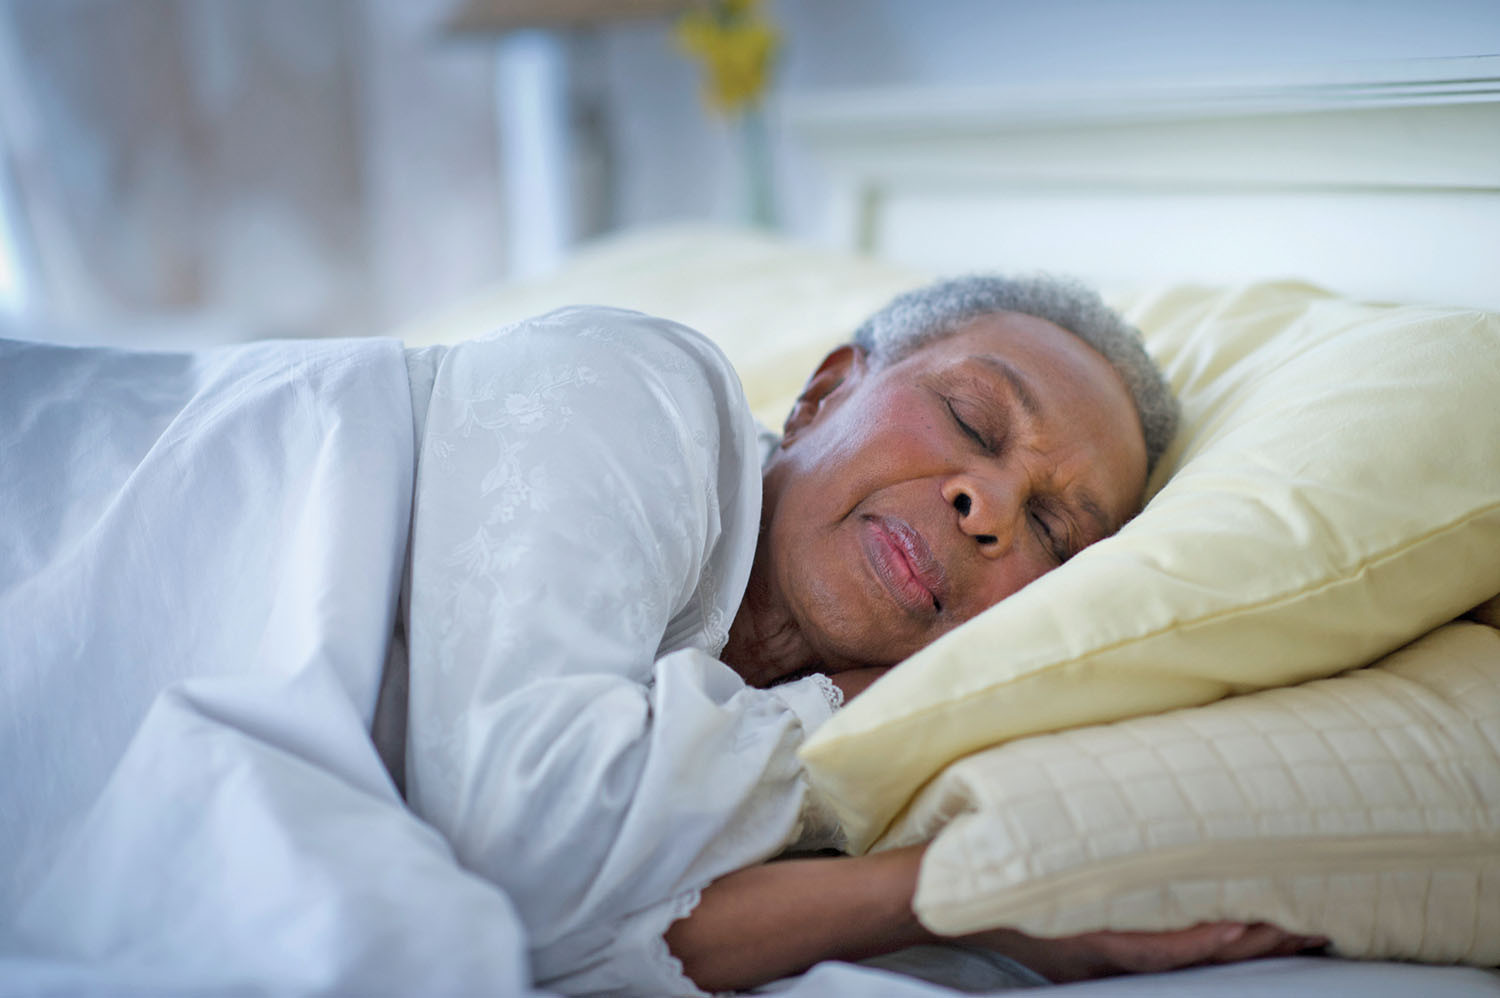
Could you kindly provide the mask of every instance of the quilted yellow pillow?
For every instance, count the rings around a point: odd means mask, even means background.
[[[1126,527],[905,662],[825,725],[802,751],[812,779],[839,813],[855,851],[871,846],[923,784],[956,758],[1012,738],[1208,702],[1232,693],[1297,683],[1369,663],[1500,591],[1500,315],[1430,308],[1370,306],[1347,302],[1305,285],[1278,282],[1224,292],[1182,288],[1143,299],[1128,310],[1184,404],[1184,426],[1152,483],[1159,489],[1146,510]]]
[[[937,836],[925,857],[914,907],[925,925],[949,934],[1009,925],[1037,935],[1065,935],[1101,929],[1168,929],[1219,919],[1272,922],[1294,932],[1327,935],[1338,956],[1500,965],[1500,630],[1463,621],[1445,626],[1371,667],[1289,688],[1269,690],[1170,713],[1018,740],[971,756],[951,766],[922,792],[887,840],[895,844]]]

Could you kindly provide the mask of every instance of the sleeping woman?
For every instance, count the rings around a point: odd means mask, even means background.
[[[0,401],[9,455],[108,453],[110,437],[80,415],[43,434],[60,398],[104,398],[121,366],[136,365],[116,437],[141,421],[148,448],[108,469],[119,484],[90,492],[92,521],[56,498],[81,457],[3,485],[15,555],[0,581],[0,655],[12,717],[0,745],[28,774],[0,831],[13,864],[1,881],[0,971],[39,990],[109,984],[116,990],[383,990],[675,994],[754,986],[829,958],[860,959],[933,940],[910,912],[921,848],[764,863],[783,852],[838,849],[839,829],[807,783],[796,754],[807,735],[888,668],[1118,528],[1139,509],[1148,472],[1174,433],[1176,405],[1133,331],[1090,293],[1067,283],[969,277],[900,296],[815,370],[777,437],[757,431],[730,365],[704,337],[671,322],[609,308],[566,308],[464,344],[402,352],[388,343],[306,348],[243,347],[219,366],[8,347],[7,376],[37,387]],[[1044,942],[1001,930],[964,941],[1011,955],[1054,980],[1291,952],[1309,943],[1266,926],[1206,925],[1166,934],[1101,934]],[[176,390],[186,402],[153,425],[139,413]],[[229,454],[238,463],[197,485],[194,471]],[[80,737],[60,733],[47,715],[78,719]],[[245,408],[274,399],[274,420]]]
[[[751,986],[833,956],[865,956],[925,939],[909,908],[921,851],[760,867],[698,892],[712,880],[785,850],[838,846],[837,830],[805,785],[794,751],[829,713],[888,668],[1118,528],[1139,509],[1149,468],[1171,440],[1176,404],[1133,333],[1091,293],[1065,283],[966,278],[898,297],[814,371],[778,438],[758,437],[732,371],[713,347],[683,327],[637,314],[588,309],[558,311],[488,340],[419,356],[413,366],[433,383],[419,462],[409,587],[410,697],[404,768],[410,805],[451,840],[463,864],[504,887],[526,919],[538,981],[561,991],[691,992],[677,969],[707,990]],[[1096,972],[1114,955],[1122,967],[1264,953],[1296,943],[1262,927],[1226,943],[1223,926],[1142,942],[1112,937],[1077,943],[1061,962],[1040,942],[992,936],[1055,976]]]

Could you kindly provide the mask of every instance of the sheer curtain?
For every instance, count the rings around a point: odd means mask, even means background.
[[[148,3],[0,0],[0,184],[9,178],[10,232],[0,264],[0,286],[42,319],[93,328],[96,338],[219,341],[266,335],[337,335],[376,332],[478,288],[503,273],[504,220],[501,214],[489,48],[444,40],[436,28],[449,0],[154,0]]]

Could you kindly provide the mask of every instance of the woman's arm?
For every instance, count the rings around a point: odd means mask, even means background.
[[[689,916],[672,924],[665,939],[687,974],[700,987],[709,991],[743,989],[801,971],[824,959],[858,960],[936,939],[918,923],[911,909],[923,845],[863,856],[793,859],[740,870],[716,881],[704,890],[700,904]]]
[[[703,884],[781,851],[803,823],[804,785],[796,753],[806,733],[832,711],[817,681],[755,691],[705,651],[731,617],[753,554],[758,523],[759,467],[754,426],[731,367],[706,340],[663,320],[608,309],[569,309],[522,323],[499,337],[453,347],[436,373],[423,442],[410,555],[407,795],[414,812],[445,835],[460,863],[504,890],[526,928],[533,979],[550,992],[678,993],[686,987],[660,941],[663,932]]]
[[[689,977],[707,991],[743,989],[798,972],[826,959],[857,960],[923,943],[945,941],[920,925],[911,908],[925,844],[863,856],[788,860],[742,870],[718,880],[707,888],[696,911],[670,927],[665,939]],[[1003,928],[953,940],[992,949],[1014,958],[1056,982],[1131,972],[1152,972],[1205,963],[1219,963],[1292,953],[1325,944],[1325,940],[1289,935],[1272,926],[1212,923],[1172,932],[1150,933],[1099,932],[1058,939],[1041,939]]]

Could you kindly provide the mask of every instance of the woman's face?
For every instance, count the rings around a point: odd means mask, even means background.
[[[1074,335],[1032,316],[1004,313],[984,317],[886,367],[874,367],[853,347],[830,354],[789,419],[783,443],[767,468],[762,577],[825,671],[895,663],[1117,529],[1137,508],[1146,477],[1145,445],[1131,398],[1112,366]]]

